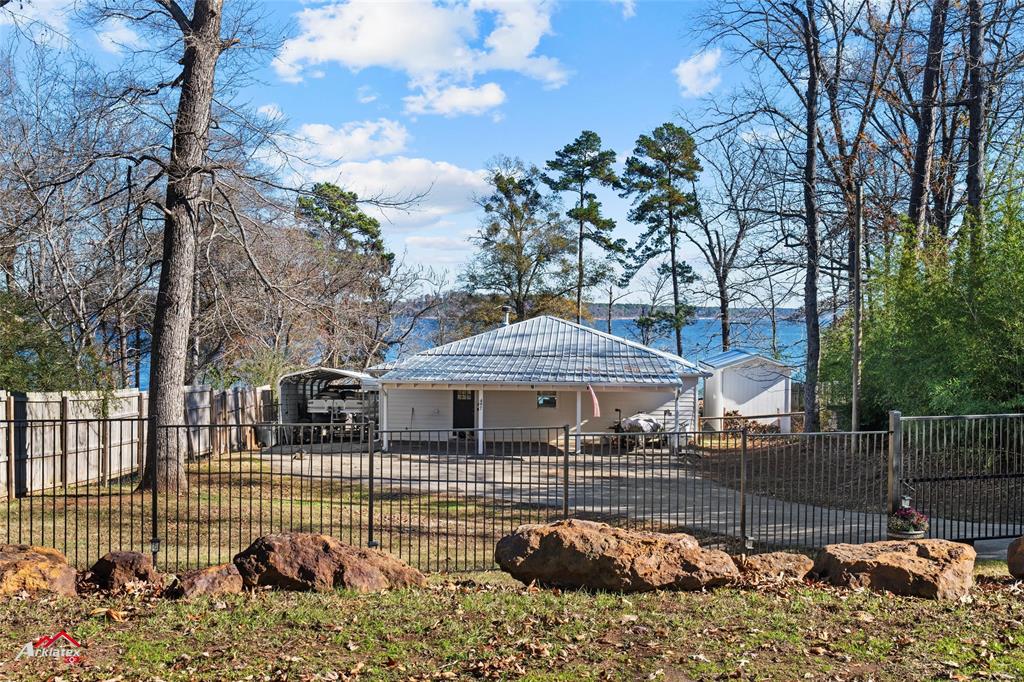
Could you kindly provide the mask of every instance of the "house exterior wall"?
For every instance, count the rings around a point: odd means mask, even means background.
[[[537,390],[484,390],[484,428],[561,427],[568,424],[574,433],[576,421],[576,390],[557,390],[557,407],[537,407]],[[452,389],[407,389],[389,388],[387,392],[387,410],[386,429],[391,432],[403,430],[452,429]],[[665,409],[671,411],[674,400],[674,391],[661,389],[640,390],[596,391],[602,416],[594,419],[592,401],[588,391],[583,391],[581,397],[582,428],[584,432],[609,432],[616,421],[616,409],[620,410],[623,418],[639,413],[649,413],[662,421]],[[679,396],[680,430],[694,430],[693,415],[696,396],[697,379],[688,379]],[[488,440],[502,438],[502,434],[488,434]],[[668,419],[670,429],[673,418],[669,414]],[[510,432],[506,437],[515,437]]]
[[[404,389],[392,388],[386,390],[387,415],[386,423],[381,425],[390,431],[401,430],[439,430],[452,428],[453,395],[451,390],[443,389]]]

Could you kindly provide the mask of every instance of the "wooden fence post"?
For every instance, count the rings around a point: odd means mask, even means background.
[[[68,426],[69,400],[67,396],[62,394],[61,398],[60,413],[60,447],[62,460],[61,461],[61,484],[66,490],[68,483]]]
[[[7,436],[7,497],[9,501],[14,500],[16,491],[15,486],[15,427],[14,423],[15,405],[15,400],[13,395],[8,395],[6,402]]]
[[[216,427],[218,413],[215,403],[215,396],[213,388],[207,389],[208,399],[208,409],[210,429],[210,442],[209,444],[211,457],[215,455],[218,451],[217,442],[218,444],[218,431]],[[201,430],[198,442],[198,448],[202,446]],[[200,455],[197,451],[197,457]]]
[[[139,477],[143,475],[144,461],[144,455],[146,447],[145,436],[146,438],[146,416],[144,413],[144,395],[140,391],[137,396],[137,416],[138,418],[136,430],[136,457]]]
[[[110,419],[103,419],[100,424],[100,447],[101,453],[100,472],[100,477],[101,485],[106,485],[109,481],[111,467],[110,436]]]

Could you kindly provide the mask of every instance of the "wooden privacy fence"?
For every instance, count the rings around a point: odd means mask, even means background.
[[[148,392],[132,389],[123,389],[106,394],[94,392],[48,392],[14,393],[0,391],[4,414],[0,429],[0,498],[11,498],[62,487],[107,481],[141,472],[144,457],[148,406]],[[185,390],[184,426],[191,458],[195,458],[251,446],[251,430],[240,426],[266,420],[268,407],[272,402],[270,387],[216,389],[206,386],[187,386]]]

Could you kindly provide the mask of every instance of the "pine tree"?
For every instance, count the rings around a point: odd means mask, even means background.
[[[565,213],[577,226],[576,321],[581,322],[583,290],[597,281],[594,276],[588,279],[585,271],[584,250],[586,242],[593,243],[610,255],[622,255],[625,251],[625,240],[614,240],[611,235],[615,227],[615,221],[602,215],[600,203],[591,189],[594,185],[618,188],[620,183],[613,167],[616,157],[615,151],[601,149],[602,142],[598,134],[592,131],[583,131],[574,141],[555,153],[555,158],[546,162],[546,169],[551,173],[544,176],[544,181],[555,191],[572,193],[575,198],[574,206]]]
[[[698,214],[699,206],[693,186],[701,169],[692,137],[682,128],[669,122],[658,127],[649,135],[641,135],[638,139],[632,156],[627,159],[622,182],[624,196],[633,197],[633,206],[629,215],[631,221],[647,226],[640,238],[635,251],[636,269],[656,258],[667,255],[670,261],[663,266],[671,277],[673,308],[670,323],[674,330],[677,354],[682,355],[682,329],[692,311],[682,300],[681,286],[695,280],[691,268],[679,258],[678,252],[682,227],[686,220]]]

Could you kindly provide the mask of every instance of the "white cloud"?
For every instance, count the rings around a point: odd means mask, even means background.
[[[29,2],[14,0],[0,10],[0,26],[9,25],[16,25],[32,34],[33,38],[45,42],[56,40],[62,42],[68,33],[68,22],[75,0],[36,0]]]
[[[404,199],[418,197],[417,201],[406,209],[379,209],[386,224],[398,229],[408,229],[434,225],[455,215],[468,213],[476,210],[473,197],[486,191],[486,172],[481,170],[469,170],[447,162],[400,156],[391,159],[341,163],[329,168],[313,168],[304,173],[305,180],[333,182],[355,192],[362,198],[389,197]]]
[[[410,247],[419,249],[439,251],[460,250],[467,250],[473,246],[466,238],[456,238],[447,236],[413,235],[405,238],[405,244]]]
[[[467,238],[471,231],[465,231],[458,237],[449,236],[452,230],[457,230],[457,226],[450,221],[441,221],[435,225],[417,230],[419,234],[406,237],[403,245],[410,260],[434,267],[449,268],[453,270],[461,269],[472,253],[473,246]]]
[[[506,95],[497,83],[490,82],[478,87],[469,87],[451,86],[439,89],[431,87],[423,89],[423,94],[409,96],[404,99],[406,112],[412,114],[439,114],[449,117],[462,114],[479,115],[499,106],[505,101]]]
[[[357,90],[356,95],[357,101],[362,104],[368,104],[378,99],[378,95],[370,86],[360,86]]]
[[[293,135],[293,151],[300,157],[320,164],[330,164],[340,160],[354,161],[395,154],[404,150],[409,138],[409,133],[401,123],[384,118],[371,121],[355,121],[336,127],[327,124],[311,123],[301,125]]]
[[[258,113],[270,119],[279,119],[284,117],[283,112],[276,103],[268,103],[257,108],[257,113]]]
[[[636,15],[636,0],[610,0],[615,4],[620,5],[623,18],[628,19]]]
[[[141,38],[123,19],[110,19],[103,23],[97,32],[96,39],[101,49],[112,54],[120,54],[123,49],[133,49],[141,45]]]
[[[680,61],[674,71],[681,93],[685,97],[699,97],[709,93],[720,83],[721,78],[717,71],[721,57],[721,51],[718,47],[694,55],[688,59]]]
[[[428,0],[412,0],[408,2],[379,2],[375,0],[352,0],[303,9],[297,16],[299,34],[285,43],[274,62],[275,70],[283,80],[298,82],[310,75],[311,70],[326,64],[336,63],[355,71],[371,67],[382,67],[404,72],[408,77],[413,96],[430,100],[432,91],[441,92],[456,87],[474,90],[473,80],[481,74],[498,70],[516,72],[537,80],[552,89],[567,83],[568,72],[557,59],[536,53],[541,39],[551,33],[552,4],[548,1],[470,0],[466,2],[436,4]],[[494,88],[489,88],[487,95],[494,98]],[[434,111],[424,103],[424,111]]]

